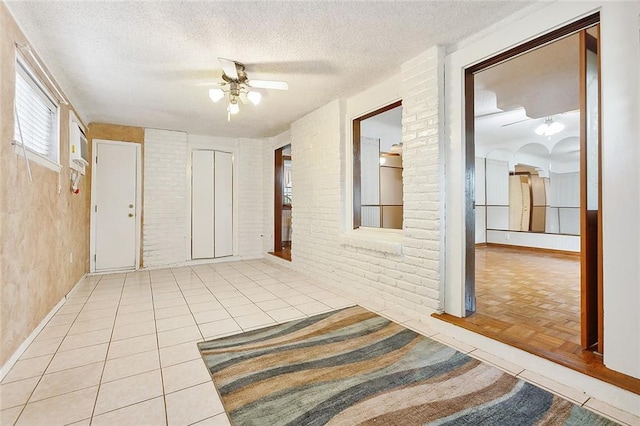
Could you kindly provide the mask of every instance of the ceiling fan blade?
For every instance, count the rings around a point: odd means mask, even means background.
[[[223,86],[227,83],[223,82],[202,82],[200,83],[194,83],[184,84],[183,86],[199,87],[206,86]]]
[[[474,119],[480,119],[494,116],[503,114],[508,111],[495,111],[497,112],[492,112],[479,115],[475,115]]]
[[[284,90],[288,90],[288,83],[283,81],[256,80],[249,80],[247,83],[250,87],[257,88],[267,89]]]
[[[225,75],[226,75],[233,80],[237,80],[238,78],[238,74],[236,66],[236,63],[237,62],[222,58],[218,58],[218,60],[222,68]]]
[[[500,127],[506,127],[523,122],[531,120],[531,118],[528,118],[521,120],[510,123],[505,124]]]

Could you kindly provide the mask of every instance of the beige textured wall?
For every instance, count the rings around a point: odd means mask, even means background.
[[[76,195],[70,192],[70,171],[68,167],[68,107],[61,105],[60,130],[60,157],[63,168],[60,174],[31,162],[33,182],[29,181],[23,158],[15,154],[10,142],[13,138],[13,112],[15,77],[15,42],[26,43],[26,39],[9,13],[4,3],[0,4],[0,234],[0,366],[4,364],[55,305],[65,296],[88,269],[89,245],[89,195],[86,176],[79,182],[80,194]],[[70,253],[73,253],[73,263],[70,263]],[[62,187],[58,194],[58,182]]]

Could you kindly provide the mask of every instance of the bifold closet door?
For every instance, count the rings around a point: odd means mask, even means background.
[[[214,234],[215,238],[215,257],[232,256],[233,250],[233,158],[231,153],[215,151],[214,183],[214,204],[215,230]]]
[[[215,257],[214,244],[214,151],[200,150],[194,150],[192,153],[192,259],[203,259]]]

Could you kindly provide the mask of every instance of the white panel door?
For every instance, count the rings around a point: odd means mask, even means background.
[[[215,151],[214,184],[214,207],[215,211],[214,215],[215,237],[215,257],[231,256],[233,252],[233,157],[231,153]]]
[[[135,269],[137,257],[136,253],[137,211],[136,203],[137,199],[138,154],[137,145],[129,143],[110,143],[96,142],[97,160],[95,167],[95,199],[96,203],[94,207],[95,229],[95,271],[102,271]]]
[[[214,246],[214,151],[204,150],[193,150],[192,155],[192,255],[192,259],[196,259],[211,258],[215,257]]]

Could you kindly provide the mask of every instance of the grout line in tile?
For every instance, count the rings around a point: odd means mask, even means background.
[[[567,388],[570,390],[574,390],[577,392],[581,392],[576,389],[567,385],[557,382],[552,379],[530,371],[524,368],[516,377],[517,378],[531,384],[535,386],[569,401],[577,405],[585,405],[590,398],[590,396],[583,392],[586,398],[581,404],[579,400],[574,399],[572,396],[565,394],[559,390],[550,387],[531,378],[525,377],[524,378],[523,374],[529,372],[542,377],[542,378],[555,383],[559,385]]]
[[[525,368],[521,367],[521,366],[498,357],[494,356],[497,359],[506,363],[511,364],[515,367],[517,367],[518,371],[510,371],[504,367],[495,362],[490,361],[486,359],[481,355],[475,354],[476,352],[483,353],[493,356],[493,355],[482,350],[474,347],[471,351],[467,352],[466,354],[483,363],[494,367],[501,370],[506,373],[512,376],[517,378],[521,373],[525,371]]]
[[[113,340],[113,335],[115,331],[115,319],[114,320],[114,325],[111,330],[110,338],[108,342],[104,360],[96,394],[91,414],[91,420],[94,417],[98,399],[102,388],[102,381],[104,376],[104,372],[106,367],[107,359],[110,347]],[[118,312],[120,308],[120,303],[124,290],[126,279],[126,273],[125,275],[125,279],[120,290],[120,294],[118,299],[118,303],[116,309],[115,318],[117,317]]]
[[[165,380],[162,367],[162,363],[160,355],[160,344],[156,324],[156,344],[159,361],[162,391],[162,395],[164,407],[165,420],[165,424],[168,425],[169,423],[168,419],[167,404],[165,389]],[[177,282],[174,272],[170,270],[174,282],[181,294],[183,294],[181,289]],[[157,321],[155,309],[155,298],[152,293],[152,306],[154,306],[153,312],[154,322]],[[193,314],[187,303],[187,307],[193,318]]]
[[[601,402],[597,398],[589,397],[581,406],[585,409],[597,414],[614,421],[622,425],[627,426],[634,426],[626,421],[611,414],[595,408],[591,406],[587,405],[590,401],[596,401]],[[633,416],[635,415],[629,413]]]
[[[93,293],[97,287],[97,284],[102,280],[102,276],[96,283],[91,290],[86,300],[82,303],[82,307],[76,314],[69,328],[58,345],[56,349],[39,378],[36,384],[33,389],[29,395],[18,416],[16,417],[15,421],[16,425],[17,423],[30,401],[33,396],[33,394],[40,383],[45,373],[51,364],[56,355],[59,351],[59,349],[71,328],[76,321],[82,310],[86,304],[88,299]],[[46,323],[48,324],[55,315]],[[60,308],[64,307],[64,305]]]
[[[153,396],[155,397],[148,398],[144,400],[139,401],[120,407],[107,411],[101,413],[95,416],[93,415],[89,418],[91,423],[93,422],[94,417],[97,417],[123,409],[139,404],[153,400],[158,398],[161,396]],[[87,419],[82,419],[85,420]]]
[[[217,392],[217,388],[215,385],[211,376],[209,376],[209,381],[199,383],[190,385],[183,388],[179,389],[166,393],[165,392],[165,396],[174,394],[178,392],[184,391],[184,390],[200,386],[203,384],[211,382],[216,390]],[[200,420],[195,423],[197,423],[202,420]],[[225,411],[226,413],[226,408]]]
[[[25,405],[42,401],[44,401],[61,396],[69,394],[83,390],[91,388],[98,386],[98,384],[94,384],[92,385],[84,386],[84,387],[76,389],[70,390],[66,390],[60,393],[43,398],[37,399],[39,400],[31,401],[29,400]],[[31,399],[32,395],[28,398]],[[34,390],[35,392],[35,387]]]
[[[448,335],[440,333],[437,333],[429,337],[436,341],[455,350],[464,354],[467,354],[477,349],[477,348],[465,343],[458,340]],[[472,349],[464,348],[465,345]],[[458,342],[461,346],[456,346]]]

